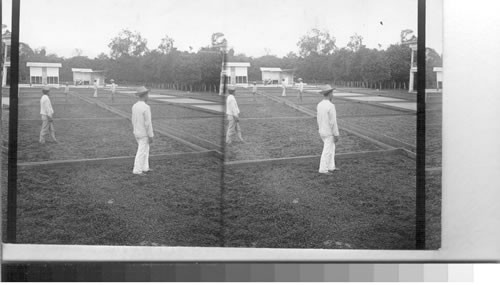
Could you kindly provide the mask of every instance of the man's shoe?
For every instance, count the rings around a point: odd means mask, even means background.
[[[144,172],[147,173],[154,171],[152,170],[154,169],[151,169],[143,171],[144,174]]]
[[[141,176],[145,176],[145,173],[141,172],[137,173],[132,173],[135,175]]]
[[[328,170],[328,172],[333,173],[335,171],[341,170],[338,168],[336,168],[332,170]]]
[[[333,173],[329,172],[319,172],[320,174],[327,175],[333,175]]]

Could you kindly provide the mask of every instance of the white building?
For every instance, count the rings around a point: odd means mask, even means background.
[[[410,43],[411,53],[411,59],[410,72],[409,83],[409,87],[408,91],[411,92],[415,91],[414,90],[415,82],[415,77],[417,73],[417,59],[416,61],[417,46],[416,39]]]
[[[28,62],[26,66],[30,68],[30,85],[59,85],[59,70],[62,66],[61,63],[50,63],[32,62]]]
[[[436,87],[438,90],[442,89],[443,75],[443,71],[442,67],[434,67],[433,70],[436,74]]]
[[[79,68],[72,68],[74,85],[92,85],[94,84],[94,80],[97,80],[97,84],[100,86],[104,86],[105,82],[104,71],[95,71],[91,69]]]
[[[227,78],[227,84],[232,85],[248,87],[248,67],[250,67],[250,63],[246,62],[228,62],[225,64],[225,68],[224,73]]]
[[[286,85],[292,85],[294,82],[294,71],[295,70],[291,69],[284,70],[280,68],[270,67],[261,67],[262,81],[266,84],[280,84],[284,80]]]
[[[2,87],[3,87],[9,84],[10,68],[11,64],[10,60],[11,46],[11,33],[7,31],[6,32],[6,33],[2,35],[2,43],[4,46],[3,53],[2,58],[3,56],[2,80]]]

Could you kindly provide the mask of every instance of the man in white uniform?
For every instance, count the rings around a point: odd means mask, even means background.
[[[142,175],[146,172],[152,171],[149,167],[149,155],[150,145],[153,141],[154,134],[153,132],[151,111],[150,106],[146,104],[148,97],[149,90],[144,87],[140,87],[136,92],[136,96],[138,96],[138,101],[132,106],[132,117],[133,133],[138,143],[138,147],[134,163],[133,174]]]
[[[68,101],[69,91],[70,93],[69,83],[67,82],[66,81],[64,90],[66,102]]]
[[[282,85],[281,83],[282,91],[282,95],[283,97],[286,96],[286,90],[285,79],[282,79]]]
[[[326,85],[320,92],[324,97],[322,101],[317,106],[317,119],[319,134],[324,143],[324,144],[319,167],[319,173],[324,174],[331,175],[334,170],[339,170],[335,166],[335,143],[337,143],[339,139],[339,132],[337,123],[335,106],[331,101],[334,89],[330,85]]]
[[[114,102],[114,98],[116,91],[116,89],[117,85],[115,84],[113,79],[110,80],[111,84],[111,98],[112,102]]]
[[[252,88],[253,100],[256,101],[257,87],[256,83],[254,80]]]
[[[42,121],[42,126],[41,128],[39,142],[44,145],[45,141],[45,135],[50,134],[54,142],[57,142],[55,135],[55,132],[53,124],[53,115],[54,113],[49,96],[48,96],[50,92],[50,88],[47,86],[42,88],[42,92],[43,94],[40,101],[40,113]]]
[[[236,133],[241,142],[245,142],[242,137],[241,130],[239,123],[239,114],[240,112],[236,100],[234,96],[235,92],[235,88],[231,86],[232,87],[228,87],[228,92],[229,94],[226,99],[226,113],[228,121],[228,127],[226,135],[226,144],[231,145],[232,141],[231,137]]]
[[[94,87],[94,93],[93,97],[98,97],[98,85],[97,80],[94,80],[94,84],[93,89]]]
[[[298,81],[299,81],[298,86],[299,93],[297,94],[299,94],[299,98],[301,102],[303,101],[302,98],[304,86],[304,83],[302,82],[302,78],[299,78]]]

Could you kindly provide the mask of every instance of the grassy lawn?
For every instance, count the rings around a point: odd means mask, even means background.
[[[237,138],[233,138],[235,142],[226,147],[226,160],[244,160],[261,159],[321,154],[323,144],[317,130],[317,123],[315,118],[306,118],[302,119],[278,120],[247,120],[240,123],[245,144],[239,143]],[[337,146],[336,153],[376,150],[380,148],[379,147],[354,135],[341,131],[341,139]]]
[[[338,116],[354,116],[377,115],[385,115],[402,114],[406,114],[403,112],[387,108],[379,107],[365,104],[361,103],[344,103],[342,104],[335,104],[336,111]],[[316,111],[317,104],[304,104],[303,106],[311,110]]]
[[[426,232],[427,236],[426,243],[427,248],[436,249],[441,247],[441,221],[442,193],[441,174],[436,174],[432,175],[427,175],[426,178]]]
[[[341,125],[343,121],[350,123],[363,128],[369,130],[381,133],[387,136],[395,138],[401,141],[411,145],[416,145],[416,116],[409,116],[405,115],[405,116],[372,117],[358,117],[344,118],[340,120],[339,124]]]
[[[417,94],[415,93],[410,93],[406,90],[380,90],[364,88],[344,88],[340,87],[339,86],[338,91],[345,92],[357,93],[372,96],[384,96],[408,100],[409,101],[416,101],[417,99]]]
[[[193,118],[187,119],[183,118],[177,119],[158,119],[157,122],[165,126],[188,132],[200,138],[204,139],[213,143],[217,145],[221,145],[225,135],[224,129],[224,119],[221,115],[220,117],[208,118],[201,118],[197,119]]]
[[[195,159],[164,161],[152,163],[155,172],[143,177],[131,175],[131,165],[109,166],[80,166],[61,168],[39,168],[23,169],[19,171],[18,214],[18,242],[23,243],[110,245],[156,245],[179,246],[220,246],[220,212],[219,207],[221,162],[214,158],[193,158]],[[3,187],[4,221],[5,227],[6,191]]]
[[[87,102],[80,101],[79,103],[67,104],[52,104],[54,111],[54,118],[99,118],[103,117],[106,118],[115,117],[119,117],[116,115],[108,111],[97,106],[86,103]],[[41,120],[40,111],[40,106],[34,106],[19,106],[18,113],[18,118],[22,120],[25,119],[34,119]],[[8,119],[8,112],[6,109],[5,111],[2,117],[4,119]]]
[[[442,167],[442,126],[427,126],[426,129],[426,167]]]
[[[160,118],[176,118],[199,117],[207,117],[214,116],[212,117],[222,116],[222,114],[218,115],[209,112],[205,112],[200,110],[196,110],[188,108],[181,106],[172,105],[161,103],[149,103],[151,110],[153,120]],[[133,103],[131,104],[107,104],[110,106],[121,110],[127,112],[131,114],[132,110]]]
[[[286,165],[272,166],[257,165],[240,167],[226,167],[224,179],[226,184],[225,209],[225,238],[228,246],[239,247],[324,248],[389,249],[414,249],[415,203],[415,161],[404,157],[392,155],[366,159],[361,158],[339,161],[340,171],[331,176],[323,176],[317,173],[318,162],[292,162]],[[435,239],[440,232],[430,232],[431,239]],[[431,207],[432,212],[438,209]],[[433,212],[432,216],[440,215]]]
[[[42,145],[38,143],[41,122],[33,121],[19,121],[18,144],[18,158],[20,162],[25,162],[90,158],[98,158],[120,156],[131,156],[135,155],[137,148],[137,144],[132,132],[132,128],[131,124],[128,120],[89,121],[80,121],[76,120],[64,121],[55,121],[54,124],[59,144],[52,143],[48,135],[46,138],[48,143]],[[157,134],[154,143],[151,147],[151,154],[172,153],[192,151],[190,148],[170,138]],[[7,122],[3,121],[3,127],[7,130]],[[7,132],[4,132],[4,140],[7,140]]]
[[[240,114],[241,118],[250,118],[273,117],[295,117],[308,116],[303,113],[293,109],[283,104],[270,101],[268,103],[251,105],[243,104],[238,106],[240,110]]]

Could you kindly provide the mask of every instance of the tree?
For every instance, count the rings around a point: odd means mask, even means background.
[[[161,41],[160,45],[158,46],[158,50],[163,54],[167,54],[171,52],[174,48],[174,39],[169,37],[170,36],[166,35],[165,36]]]
[[[359,50],[360,48],[364,47],[363,42],[363,37],[355,33],[354,35],[350,37],[350,40],[347,46],[351,51],[355,52]]]
[[[364,53],[362,58],[361,65],[361,74],[364,81],[372,84],[379,83],[386,80],[390,80],[390,69],[384,57],[383,52],[373,49],[366,49],[366,53]]]
[[[335,51],[336,47],[335,43],[336,39],[330,35],[328,31],[321,31],[318,29],[314,28],[301,38],[297,44],[299,48],[299,52],[300,56],[304,57],[308,56],[312,54],[317,55],[328,55]]]
[[[82,49],[76,48],[75,48],[73,52],[73,56],[81,56],[83,53]]]
[[[133,32],[124,28],[116,37],[112,39],[108,46],[111,50],[111,57],[115,59],[125,56],[139,56],[143,55],[148,51],[147,44],[147,40],[141,36],[140,32]]]
[[[217,33],[213,33],[211,37],[211,43],[212,47],[222,46],[226,46],[227,45],[227,41],[224,37],[224,34],[220,32],[215,32]]]
[[[387,62],[389,66],[391,75],[391,80],[398,82],[409,82],[409,73],[411,61],[411,48],[407,45],[395,44],[388,47],[385,54]]]

